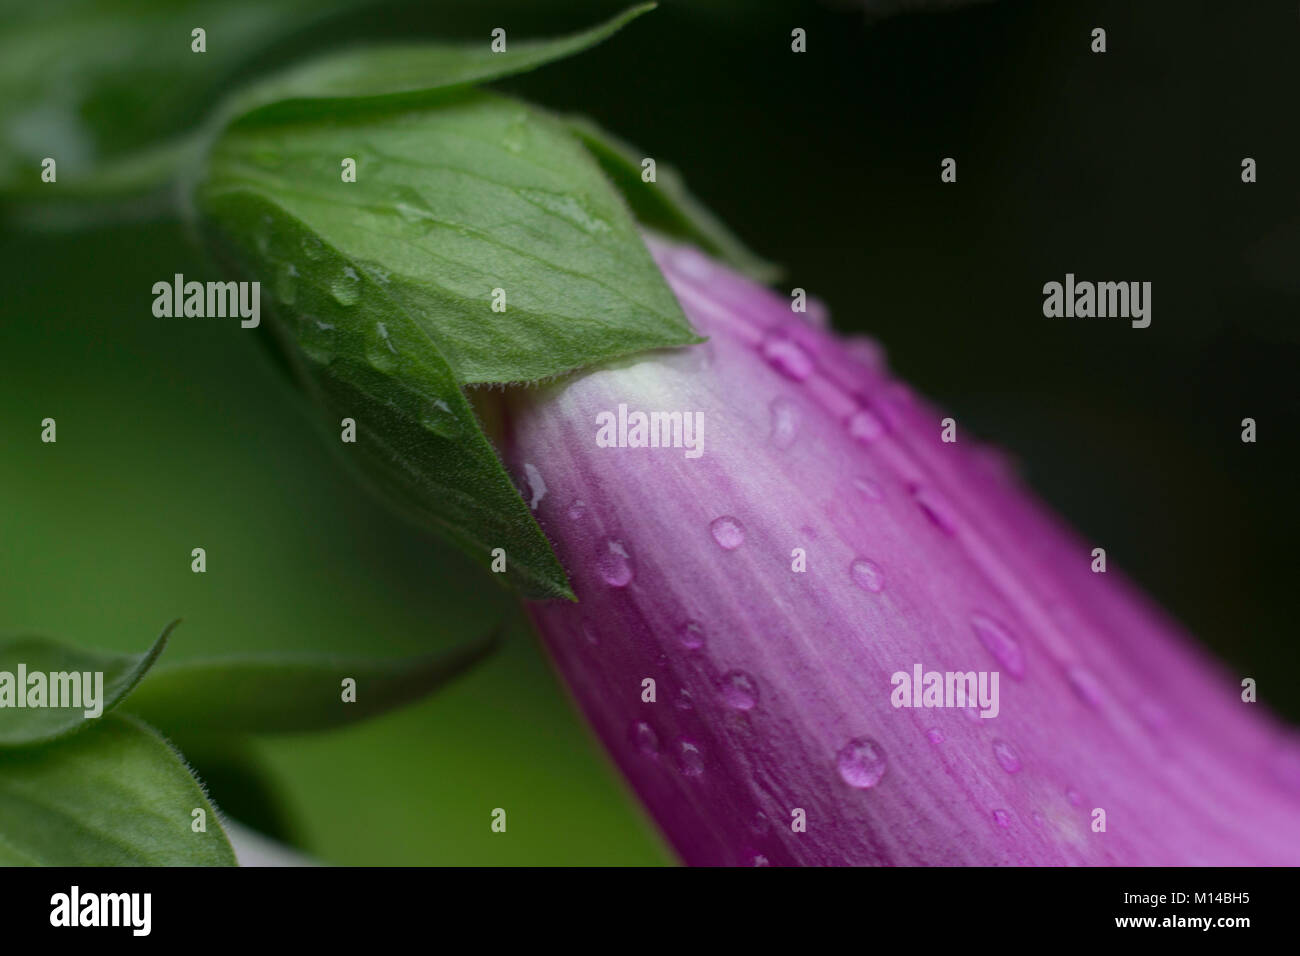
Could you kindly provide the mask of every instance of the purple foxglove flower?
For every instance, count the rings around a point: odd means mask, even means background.
[[[833,336],[818,304],[797,315],[786,300],[686,248],[648,239],[660,267],[706,345],[645,355],[512,394],[505,453],[573,582],[580,603],[533,604],[530,609],[556,664],[604,745],[678,852],[689,864],[1300,864],[1300,799],[1293,738],[1118,573],[1094,573],[1092,550],[1021,488],[1000,455],[960,434],[955,444],[941,441],[941,415],[889,375],[878,346]],[[661,447],[637,447],[637,413],[683,413],[682,442],[656,430]]]

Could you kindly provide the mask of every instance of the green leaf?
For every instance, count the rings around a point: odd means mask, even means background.
[[[132,690],[161,654],[177,621],[166,626],[151,647],[139,655],[108,654],[86,650],[39,637],[21,636],[0,638],[0,747],[22,746],[51,740],[95,725]],[[26,702],[29,687],[20,686],[17,679],[20,664],[28,678],[40,674],[44,686],[44,706],[17,708],[18,694]],[[57,691],[61,702],[76,701],[74,706],[51,706]],[[99,709],[100,717],[86,717],[87,709]],[[102,688],[94,676],[87,682],[87,675],[102,675]],[[50,674],[63,675],[54,681],[50,681]],[[94,702],[84,697],[88,689]]]
[[[299,312],[297,297],[310,286],[324,291],[325,322],[356,327],[359,316],[410,325],[419,340],[408,345],[443,356],[461,384],[531,382],[648,349],[699,342],[650,256],[621,198],[561,123],[521,103],[475,90],[448,93],[416,110],[274,126],[236,124],[215,147],[196,197],[202,219],[244,247],[249,266],[282,292],[281,304]],[[309,232],[297,249],[262,249],[265,233],[287,219]],[[271,222],[250,218],[244,203],[251,196],[266,202]],[[341,181],[341,158],[356,159],[357,183]],[[493,310],[493,289],[506,291],[505,311]],[[313,257],[323,244],[339,255]]]
[[[780,277],[781,268],[755,255],[715,216],[689,192],[681,175],[669,164],[657,159],[655,182],[643,182],[642,160],[648,156],[583,117],[572,116],[565,118],[574,133],[595,158],[615,186],[620,189],[638,220],[645,225],[665,234],[688,241],[762,282],[770,282]]]
[[[282,120],[294,115],[337,115],[340,109],[368,109],[378,106],[413,105],[412,97],[422,97],[451,87],[484,83],[533,70],[538,67],[580,53],[608,39],[630,21],[655,8],[656,3],[644,3],[628,9],[601,24],[567,36],[541,40],[515,40],[507,36],[504,52],[493,52],[488,35],[477,43],[425,43],[373,46],[326,55],[290,69],[235,96],[223,112],[230,119],[258,112],[258,118]],[[380,99],[396,101],[379,104]]]
[[[35,194],[44,199],[130,152],[179,137],[200,123],[242,65],[256,53],[327,15],[358,4],[357,0],[44,0],[32,3],[8,3],[0,13],[0,191]],[[54,184],[41,183],[41,160],[47,156],[56,159],[59,180]],[[206,53],[193,53],[191,31],[198,26],[207,30]]]
[[[133,718],[112,714],[91,731],[38,747],[0,751],[0,865],[112,866],[127,865],[235,865],[235,857],[214,809],[179,755],[155,731]],[[203,810],[207,832],[192,831],[195,809]]]
[[[191,733],[214,732],[228,734],[314,731],[354,723],[419,699],[471,668],[497,647],[496,635],[449,652],[399,660],[329,659],[302,657],[227,659],[178,663],[155,669],[130,699],[125,708],[167,731]],[[349,678],[355,681],[355,701],[343,701],[343,681]]]
[[[376,487],[404,512],[445,533],[487,564],[492,548],[505,548],[509,579],[530,597],[572,597],[563,569],[504,471],[460,389],[463,385],[533,381],[641,351],[699,342],[645,246],[621,198],[563,124],[516,101],[460,88],[410,109],[279,124],[234,124],[216,145],[194,199],[199,222],[218,256],[276,296],[271,312],[312,390],[335,421],[356,419],[359,442],[344,448]],[[341,158],[357,160],[357,182],[341,181]],[[505,311],[493,310],[495,289],[505,292]]]

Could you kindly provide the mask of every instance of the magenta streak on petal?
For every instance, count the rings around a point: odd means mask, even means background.
[[[649,239],[650,248],[712,358],[701,364],[699,347],[651,353],[539,388],[513,391],[505,455],[516,472],[532,463],[552,492],[539,500],[536,514],[570,574],[580,604],[533,604],[532,614],[561,673],[604,745],[684,860],[695,864],[1161,864],[1300,863],[1300,748],[1260,705],[1241,703],[1237,685],[1115,571],[1091,573],[1090,550],[962,430],[955,445],[940,441],[941,414],[889,376],[878,346],[840,340],[789,303],[693,251]],[[704,455],[689,459],[680,448],[597,448],[596,415],[622,404],[644,411],[704,413]],[[924,670],[1000,672],[1000,713],[983,719],[976,709],[893,708],[891,674]],[[1106,810],[1107,832],[1092,832],[1093,808]],[[656,702],[641,699],[646,677],[656,680]],[[795,810],[805,811],[807,832],[792,831]],[[806,572],[792,571],[795,548],[805,553]]]

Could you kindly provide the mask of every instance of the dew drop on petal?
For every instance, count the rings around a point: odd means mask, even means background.
[[[887,356],[884,348],[877,340],[864,336],[850,336],[844,343],[844,350],[857,362],[872,370],[883,371],[887,365]]]
[[[678,640],[685,649],[696,650],[702,647],[707,640],[703,626],[698,621],[689,620],[679,626],[677,633]]]
[[[858,477],[853,479],[853,483],[856,490],[864,497],[873,500],[880,500],[883,496],[883,491],[879,483],[869,478],[863,477]]]
[[[941,732],[938,729],[932,728],[926,731],[927,740],[932,744],[939,744],[944,742],[944,738]]]
[[[1102,691],[1100,682],[1090,670],[1077,664],[1067,669],[1066,678],[1072,689],[1082,702],[1088,706],[1095,709],[1100,706],[1102,699]]]
[[[757,811],[751,819],[750,824],[750,830],[753,835],[758,836],[766,835],[770,829],[770,821],[766,814],[761,811]]]
[[[851,564],[849,570],[851,579],[859,588],[874,593],[879,593],[884,587],[883,573],[877,564],[867,559],[857,558]]]
[[[676,745],[676,760],[679,771],[684,775],[690,777],[700,776],[704,771],[704,760],[698,745],[693,741],[686,739],[679,739]]]
[[[770,336],[763,341],[762,354],[771,366],[791,380],[801,382],[807,379],[813,370],[813,361],[804,349],[793,341],[781,336]]]
[[[584,620],[581,624],[581,630],[584,641],[590,646],[594,647],[599,645],[600,641],[598,632],[590,620]]]
[[[935,489],[924,486],[914,486],[911,491],[914,499],[925,515],[935,526],[948,535],[956,534],[957,524],[954,510],[945,497]]]
[[[743,526],[734,518],[727,515],[714,519],[710,526],[711,534],[719,546],[728,551],[736,550],[742,544],[745,536]]]
[[[886,764],[884,753],[876,742],[869,738],[856,738],[849,741],[836,755],[836,765],[841,778],[852,787],[862,789],[874,787],[884,775]]]
[[[851,438],[863,445],[868,445],[876,441],[885,434],[885,428],[877,416],[867,409],[860,409],[847,420],[846,427]]]
[[[774,446],[782,450],[788,449],[797,440],[800,418],[798,406],[788,398],[778,397],[772,401],[769,407],[771,416],[770,439]]]
[[[693,709],[694,705],[694,701],[690,691],[685,688],[680,688],[674,701],[674,706],[681,711],[689,711]]]
[[[644,721],[637,721],[632,724],[629,734],[630,739],[636,749],[641,753],[648,756],[658,755],[659,743],[658,736],[650,725]]]
[[[1002,828],[1010,828],[1010,815],[1006,810],[1000,809],[996,809],[992,811],[993,819],[997,825]]]
[[[1083,799],[1076,789],[1070,788],[1066,792],[1066,796],[1071,805],[1078,807],[1082,805]]]
[[[586,514],[587,504],[581,499],[575,499],[569,506],[567,510],[567,514],[570,520],[577,521],[581,520]]]
[[[1003,740],[994,740],[993,747],[995,758],[1004,771],[1010,774],[1018,773],[1022,768],[1021,762],[1012,747]]]
[[[1016,680],[1023,679],[1025,666],[1023,651],[1019,643],[999,622],[981,613],[974,613],[971,618],[971,623],[978,639],[1007,673]]]
[[[633,579],[633,570],[630,557],[621,542],[612,539],[606,542],[606,550],[598,554],[597,559],[598,570],[605,583],[612,587],[619,588],[625,587]]]
[[[742,671],[737,670],[726,673],[721,679],[721,694],[727,705],[738,710],[750,710],[756,705],[758,696],[758,687],[756,681],[749,675]]]

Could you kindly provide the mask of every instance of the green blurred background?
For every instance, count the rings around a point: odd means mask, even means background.
[[[1296,178],[1300,133],[1291,115],[1300,72],[1300,18],[1293,3],[980,3],[950,12],[875,19],[852,5],[697,0],[665,4],[596,51],[501,84],[517,96],[584,114],[684,172],[694,191],[758,251],[787,265],[790,280],[828,301],[838,327],[879,337],[898,371],[980,436],[1010,448],[1035,487],[1239,673],[1258,678],[1264,700],[1294,721],[1300,718],[1292,595],[1300,520],[1295,502],[1300,224]],[[161,278],[209,272],[178,225],[142,223],[59,235],[8,222],[0,239],[0,624],[107,649],[142,650],[169,618],[184,617],[166,656],[176,660],[231,651],[307,651],[394,655],[419,653],[482,634],[504,613],[511,624],[502,652],[423,704],[342,732],[251,741],[255,780],[209,763],[213,797],[233,812],[326,861],[353,864],[657,864],[673,859],[579,722],[530,634],[499,589],[445,546],[394,519],[345,474],[309,424],[309,414],[249,333],[230,323],[155,320],[150,285]],[[299,51],[358,36],[482,37],[501,24],[517,39],[583,27],[622,3],[473,3],[381,4],[299,32],[241,68],[248,75]],[[1071,271],[1083,278],[1153,281],[1153,326],[1140,332],[1114,320],[1043,320],[1040,286]],[[1259,444],[1242,445],[1238,422],[1247,415],[1259,420]],[[1106,26],[1111,52],[1089,54],[1088,32]],[[939,184],[939,159],[958,158],[958,184]],[[791,27],[808,30],[809,53],[789,54]],[[1241,157],[1259,160],[1260,182],[1240,183]],[[190,548],[207,548],[208,574],[190,573]],[[58,419],[58,444],[39,442],[40,420]],[[508,809],[508,834],[489,832],[492,808]]]

